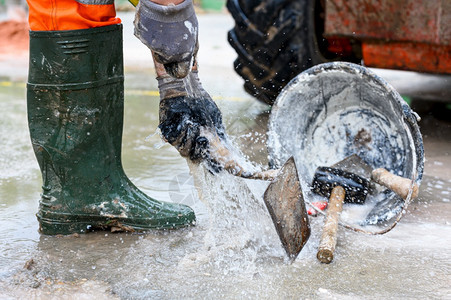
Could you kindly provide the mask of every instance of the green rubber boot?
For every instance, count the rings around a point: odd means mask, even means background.
[[[29,80],[27,88],[28,119],[32,144],[43,176],[43,190],[37,215],[42,233],[51,235],[78,233],[97,228],[103,229],[110,228],[128,231],[155,229],[171,229],[194,224],[195,218],[193,210],[185,205],[160,202],[149,197],[142,192],[128,179],[123,170],[121,160],[121,148],[124,102],[122,40],[122,25],[112,25],[98,28],[66,31],[40,31],[30,32],[30,51]]]

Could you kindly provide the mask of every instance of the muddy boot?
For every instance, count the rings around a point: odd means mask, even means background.
[[[132,231],[139,230],[175,228],[195,224],[195,215],[191,208],[184,205],[160,202],[150,198],[133,185],[123,171],[121,160],[121,148],[124,102],[122,42],[122,25],[112,25],[110,26],[83,30],[30,32],[30,54],[29,77],[27,97],[29,129],[32,143],[43,177],[43,191],[37,216],[40,224],[40,231],[45,234],[68,234],[96,228]]]

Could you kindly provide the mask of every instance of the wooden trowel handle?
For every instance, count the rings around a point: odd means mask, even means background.
[[[332,262],[335,248],[337,240],[337,235],[338,223],[340,215],[342,211],[345,194],[344,188],[340,186],[336,186],[332,191],[329,199],[329,203],[325,222],[317,254],[317,258],[320,262],[324,263],[328,263]]]
[[[384,186],[392,190],[393,191],[405,200],[406,200],[408,195],[411,188],[413,189],[412,194],[412,200],[418,196],[418,189],[419,189],[417,184],[412,184],[412,180],[393,174],[383,168],[379,168],[372,171],[371,178],[375,182]]]

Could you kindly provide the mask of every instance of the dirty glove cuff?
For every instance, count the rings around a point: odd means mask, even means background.
[[[187,96],[195,98],[202,98],[211,99],[210,95],[204,90],[198,77],[198,71],[191,71],[186,77],[182,79],[178,79],[167,75],[157,77],[159,91],[161,100],[166,99],[183,96]]]
[[[168,75],[164,75],[166,76],[161,76],[157,77],[159,92],[160,96],[160,100],[168,99],[178,97],[188,96],[188,92],[186,90],[184,82],[184,79],[180,79],[172,77]]]
[[[172,5],[166,6],[154,3],[149,0],[141,0],[138,5],[138,8],[140,11],[141,16],[148,18],[157,22],[168,23],[178,23],[183,22],[187,20],[195,14],[194,8],[192,0],[187,0],[177,5]]]

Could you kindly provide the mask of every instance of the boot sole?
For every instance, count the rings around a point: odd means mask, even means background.
[[[41,217],[38,212],[37,217],[40,225],[39,229],[40,233],[47,235],[68,235],[76,233],[85,233],[96,230],[104,230],[132,232],[140,232],[152,230],[168,230],[181,228],[195,225],[195,215],[191,214],[181,217],[176,220],[178,222],[163,221],[160,223],[155,220],[142,220],[142,222],[134,222],[130,219],[120,218],[111,218],[100,216],[88,216],[84,215],[78,216],[73,216],[61,215],[51,219]]]

